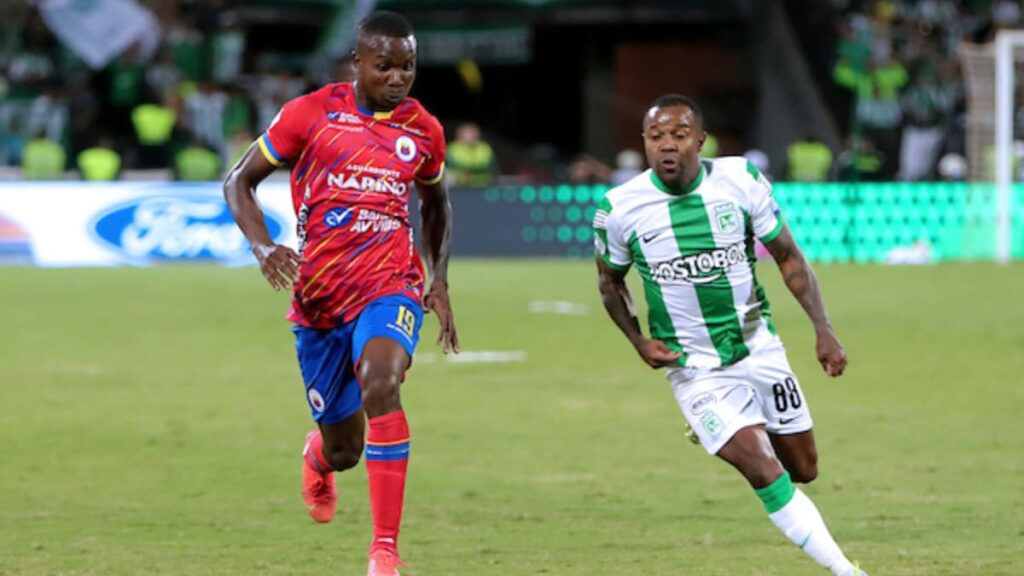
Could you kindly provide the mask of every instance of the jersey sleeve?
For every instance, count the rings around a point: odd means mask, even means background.
[[[593,221],[595,252],[603,260],[606,265],[615,270],[624,271],[628,270],[632,263],[632,258],[618,220],[612,213],[612,205],[606,196],[599,202]]]
[[[280,167],[291,163],[300,156],[305,145],[308,132],[308,99],[304,96],[292,100],[285,104],[263,134],[258,138],[257,143],[264,156],[272,165]]]
[[[750,215],[755,236],[765,244],[775,239],[782,230],[784,223],[780,210],[772,195],[772,186],[769,180],[751,163],[747,160],[746,165],[747,179],[748,211]]]
[[[437,120],[431,117],[426,124],[428,138],[430,142],[425,155],[425,159],[418,168],[416,174],[416,182],[423,184],[436,184],[443,178],[446,155],[446,143],[442,126]]]

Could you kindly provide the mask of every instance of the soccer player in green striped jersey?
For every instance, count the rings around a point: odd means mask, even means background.
[[[833,331],[814,274],[787,227],[771,194],[771,183],[743,158],[700,159],[705,135],[701,110],[686,96],[666,95],[655,101],[643,120],[643,140],[650,170],[609,191],[600,204],[594,220],[599,286],[606,311],[651,368],[667,368],[667,378],[686,420],[706,450],[734,466],[752,486],[778,528],[816,562],[838,576],[864,575],[848,560],[831,535],[815,505],[794,483],[812,482],[817,475],[817,457],[809,408],[774,327],[766,293],[755,276],[754,238],[760,239],[774,257],[787,286],[809,316],[817,335],[817,357],[828,376],[841,376],[847,364],[846,353]],[[649,310],[649,338],[642,332],[624,277],[635,266],[642,279]]]

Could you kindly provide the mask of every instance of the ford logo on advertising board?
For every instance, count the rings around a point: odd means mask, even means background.
[[[224,200],[216,196],[182,194],[145,196],[117,205],[101,214],[94,220],[93,231],[100,240],[129,260],[140,262],[190,260],[210,260],[228,264],[245,264],[253,261],[248,242],[236,225],[229,209]],[[282,221],[270,212],[265,210],[265,221],[271,237],[278,241],[283,229]]]

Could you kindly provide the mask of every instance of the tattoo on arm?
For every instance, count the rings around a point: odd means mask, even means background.
[[[597,264],[599,271],[599,290],[601,294],[603,304],[609,316],[631,343],[635,346],[644,338],[640,327],[632,297],[625,282],[625,274],[609,268],[598,256]]]
[[[809,317],[817,331],[827,330],[831,328],[821,293],[814,272],[786,226],[778,236],[766,245],[779,267],[786,285]]]

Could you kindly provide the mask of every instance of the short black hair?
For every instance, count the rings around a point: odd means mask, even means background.
[[[702,111],[696,101],[687,96],[672,93],[663,95],[657,98],[648,109],[676,106],[685,106],[690,109],[701,123],[702,127],[704,124],[704,119]]]
[[[392,11],[375,11],[360,22],[359,29],[360,33],[364,35],[381,36],[393,38],[405,38],[414,35],[413,27],[409,21],[402,15]]]

